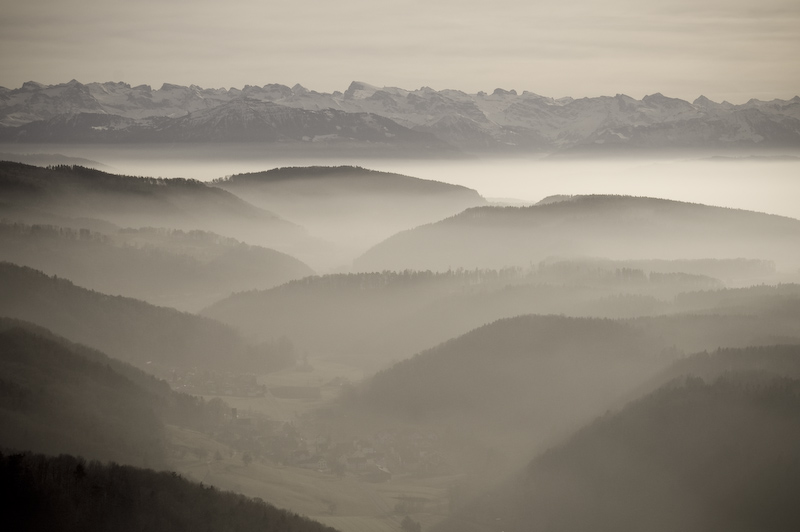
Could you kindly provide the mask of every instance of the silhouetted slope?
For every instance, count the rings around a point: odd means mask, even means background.
[[[336,532],[331,528],[260,501],[185,480],[176,473],[158,472],[113,464],[105,465],[66,455],[52,458],[27,453],[0,456],[0,504],[4,525],[9,530],[44,530],[56,532],[86,531],[151,532],[186,530],[218,530],[288,532]]]
[[[293,199],[306,198],[310,200],[324,198],[345,201],[349,199],[355,203],[388,196],[397,197],[401,200],[410,201],[415,198],[420,201],[426,198],[434,198],[440,201],[451,199],[473,204],[486,204],[485,200],[474,190],[463,186],[413,177],[395,173],[376,171],[354,166],[340,166],[334,167],[312,166],[310,167],[283,167],[261,172],[238,174],[214,181],[215,186],[237,193],[250,193],[261,202],[281,205],[280,199]],[[278,198],[270,197],[277,194]]]
[[[120,230],[107,234],[49,226],[0,223],[0,259],[27,266],[68,278],[80,285],[106,293],[118,294],[187,310],[196,310],[236,291],[256,288],[265,289],[312,274],[312,270],[297,259],[274,250],[248,245],[212,233],[148,228]]]
[[[251,243],[276,248],[294,255],[291,250],[299,250],[306,253],[318,253],[321,243],[308,238],[304,229],[273,214],[250,204],[228,192],[192,179],[167,179],[116,175],[77,166],[63,166],[43,168],[8,162],[0,162],[0,215],[27,223],[54,223],[52,217],[101,219],[123,227],[161,227],[186,230],[201,230],[210,231]]]
[[[0,263],[0,315],[31,321],[67,338],[101,350],[110,355],[151,371],[163,371],[173,367],[195,367],[233,371],[269,371],[293,362],[292,348],[284,343],[248,346],[237,333],[229,327],[213,320],[119,296],[110,296],[78,287],[66,280],[48,276],[38,271],[8,263]]]
[[[698,378],[678,379],[613,415],[607,415],[584,428],[565,443],[539,456],[523,473],[503,487],[464,505],[456,514],[435,529],[439,531],[496,531],[498,525],[507,531],[549,530],[576,531],[690,531],[721,530],[742,531],[793,530],[800,527],[800,512],[795,495],[800,488],[800,380],[766,376],[761,373],[733,372],[707,383]],[[766,353],[750,353],[759,358]],[[792,356],[800,357],[796,347]]]
[[[452,218],[397,234],[374,247],[354,262],[354,268],[363,271],[418,269],[446,270],[451,267],[492,268],[527,265],[552,256],[569,257],[593,256],[617,259],[665,259],[742,258],[774,260],[782,267],[795,268],[800,266],[800,221],[774,215],[652,198],[598,195],[594,196],[576,196],[568,200],[527,207],[482,207],[470,209]]]
[[[784,345],[764,345],[741,348],[724,348],[696,353],[677,360],[651,379],[643,383],[634,393],[637,398],[653,391],[676,379],[688,376],[699,378],[711,382],[732,372],[744,372],[757,373],[766,378],[782,377],[800,379],[800,338],[786,339],[793,343]]]
[[[467,420],[477,431],[490,429],[497,432],[520,430],[552,434],[594,413],[605,404],[609,404],[623,391],[668,363],[668,357],[660,356],[667,345],[647,332],[618,321],[547,316],[523,316],[497,321],[400,362],[376,375],[365,384],[357,400],[367,409],[422,421]]]
[[[187,179],[166,179],[118,175],[78,166],[60,166],[45,168],[10,162],[0,162],[0,189],[4,194],[4,203],[48,209],[65,214],[80,210],[83,216],[92,216],[109,220],[117,224],[127,216],[149,215],[168,220],[201,222],[204,217],[212,216],[221,217],[225,216],[272,223],[290,225],[276,216],[250,205],[233,195],[195,180]],[[150,225],[170,225],[154,223]]]
[[[4,320],[0,320],[0,428],[0,445],[6,449],[31,450],[50,454],[73,453],[100,459],[156,467],[164,465],[164,434],[162,422],[154,410],[158,405],[157,398],[112,369],[108,363],[83,357],[80,349],[53,338],[43,336]]]
[[[707,276],[684,274],[674,268],[722,273],[731,276],[758,274],[758,262],[726,261],[640,262],[566,261],[541,264],[529,270],[457,270],[440,273],[414,271],[331,275],[305,278],[268,290],[239,293],[218,302],[204,310],[203,314],[231,325],[250,337],[269,339],[284,333],[301,349],[313,355],[360,356],[363,362],[371,359],[377,366],[397,356],[405,357],[498,319],[526,314],[562,314],[571,316],[627,318],[684,312],[715,314],[739,314],[738,308],[718,306],[720,301],[744,298],[741,306],[751,306],[754,316],[787,303],[800,301],[800,294],[794,284],[763,288],[764,296],[758,301],[745,295],[746,290],[695,291],[705,288],[719,288],[719,282]],[[691,349],[715,348],[720,345],[693,341]],[[732,332],[734,337],[754,332],[746,327]],[[752,325],[761,318],[751,318],[751,325],[758,331],[766,331],[764,324]],[[681,344],[682,334],[678,330],[672,343]],[[778,316],[775,325],[782,324],[784,331],[788,325]]]
[[[350,246],[359,253],[398,231],[439,220],[460,212],[467,208],[487,204],[476,191],[464,187],[392,173],[373,171],[358,167],[340,166],[336,167],[298,167],[278,168],[263,172],[236,175],[214,181],[215,185],[236,194],[257,206],[273,211],[306,227],[311,233],[331,241]]]

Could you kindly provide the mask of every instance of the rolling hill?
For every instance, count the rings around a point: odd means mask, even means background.
[[[563,200],[527,207],[477,207],[442,221],[399,233],[372,248],[354,262],[356,271],[369,271],[415,269],[444,271],[451,267],[478,268],[497,268],[528,265],[550,257],[572,258],[589,256],[616,259],[726,259],[743,258],[775,261],[779,269],[795,271],[800,267],[800,253],[796,245],[800,238],[800,221],[774,215],[667,200],[640,197],[593,195],[569,197]]]
[[[327,248],[325,243],[309,237],[303,228],[248,203],[231,193],[192,179],[166,179],[117,175],[78,166],[61,166],[44,168],[9,162],[0,162],[0,215],[10,220],[31,224],[65,225],[60,219],[83,219],[102,220],[120,227],[140,228],[145,227],[160,227],[188,231],[199,230],[212,232],[253,244],[266,246],[297,256],[302,254],[317,256],[323,254]]]
[[[243,532],[270,530],[276,532],[335,532],[334,529],[287,511],[278,509],[262,500],[253,499],[185,479],[173,472],[159,472],[114,464],[103,464],[72,456],[47,457],[30,453],[0,455],[0,508],[3,512],[5,524],[13,530],[88,531],[152,532],[182,530],[235,530]]]
[[[686,372],[618,412],[600,417],[561,444],[538,456],[530,465],[503,486],[473,500],[463,502],[456,514],[434,529],[438,531],[495,531],[499,521],[507,531],[539,529],[576,530],[737,530],[744,531],[792,529],[800,524],[800,513],[791,495],[800,488],[798,402],[800,349],[796,346],[725,351],[679,362],[669,373]],[[699,369],[703,377],[692,376]]]
[[[7,263],[0,263],[0,315],[28,321],[47,328],[67,339],[87,345],[153,373],[164,374],[174,368],[199,368],[245,372],[262,372],[276,369],[294,362],[293,350],[289,344],[280,342],[249,345],[231,328],[213,320],[119,296],[111,296],[79,287],[66,280],[48,276],[36,270]]]
[[[6,449],[27,450],[51,454],[72,453],[97,459],[162,468],[165,464],[164,428],[158,413],[158,398],[116,371],[98,355],[92,360],[81,355],[86,350],[49,335],[42,335],[22,325],[3,318],[0,322],[0,383],[2,393],[0,446]]]
[[[231,192],[253,204],[299,223],[316,236],[362,251],[398,231],[435,221],[460,212],[467,208],[486,204],[485,200],[475,191],[464,187],[392,173],[374,171],[358,167],[340,166],[336,167],[290,167],[249,174],[239,174],[217,180],[212,184]]]
[[[79,285],[105,293],[122,295],[144,300],[151,303],[190,311],[197,310],[236,291],[256,288],[265,289],[313,274],[309,267],[290,256],[271,249],[247,245],[232,239],[201,231],[188,231],[148,228],[116,230],[102,233],[51,226],[0,222],[0,259],[70,279]]]
[[[586,261],[543,262],[530,269],[484,270],[454,270],[440,273],[415,271],[331,275],[306,278],[264,291],[251,291],[235,294],[208,307],[202,313],[232,326],[248,336],[267,339],[286,334],[298,349],[313,355],[346,359],[368,369],[377,369],[393,359],[403,358],[498,319],[527,314],[560,314],[581,317],[631,318],[683,312],[729,314],[739,311],[728,303],[739,299],[738,307],[752,305],[755,315],[767,308],[798,299],[796,286],[787,284],[753,290],[724,290],[720,281],[706,274],[715,274],[733,281],[765,282],[773,273],[769,263],[758,261]]]

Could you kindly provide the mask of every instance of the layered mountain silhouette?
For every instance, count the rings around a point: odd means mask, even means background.
[[[299,223],[313,234],[334,242],[363,251],[372,245],[401,230],[446,218],[471,207],[485,205],[486,201],[474,190],[441,182],[421,179],[399,174],[375,171],[351,166],[333,167],[298,167],[278,168],[263,172],[236,175],[213,181],[214,185],[237,195],[257,206]]]
[[[233,142],[332,143],[351,142],[400,146],[420,152],[541,153],[617,153],[674,150],[766,149],[797,149],[800,145],[800,98],[768,101],[751,100],[744,104],[717,103],[701,96],[692,103],[654,93],[639,100],[623,95],[588,98],[550,98],[527,92],[497,89],[490,93],[469,94],[456,90],[381,88],[355,81],[345,92],[321,93],[296,85],[292,87],[274,84],[233,89],[206,89],[165,84],[157,91],[146,85],[134,87],[124,83],[82,83],[74,81],[53,86],[30,82],[17,89],[0,88],[0,140],[7,142]]]
[[[146,228],[117,230],[102,232],[38,224],[0,223],[0,259],[70,279],[79,285],[106,293],[122,295],[184,310],[197,310],[234,292],[256,288],[266,289],[314,273],[309,267],[293,257],[274,250],[246,244],[208,232]]]
[[[457,513],[434,529],[438,531],[495,531],[499,520],[504,530],[556,529],[566,531],[591,530],[735,530],[748,531],[795,528],[800,522],[800,513],[790,494],[800,488],[796,449],[800,442],[799,418],[800,352],[797,346],[773,346],[704,354],[679,362],[666,373],[681,375],[615,414],[607,414],[581,429],[565,442],[542,454],[511,481],[479,498],[463,502]]]
[[[771,270],[759,261],[563,261],[539,264],[535,269],[479,270],[456,270],[439,273],[419,271],[343,274],[308,277],[268,290],[237,293],[206,308],[203,314],[233,326],[249,337],[269,339],[281,334],[289,336],[299,350],[341,358],[352,357],[368,367],[380,367],[396,357],[405,357],[497,319],[533,313],[614,318],[627,318],[684,312],[718,314],[748,313],[757,314],[800,299],[797,285],[743,289],[722,289],[723,283],[709,274],[739,282],[743,279],[754,282],[770,276]]]
[[[279,342],[250,345],[231,328],[213,320],[163,307],[159,307],[134,299],[117,296],[111,296],[79,287],[67,280],[48,276],[38,271],[8,263],[0,263],[0,315],[35,323],[69,339],[103,351],[113,357],[125,361],[154,373],[165,374],[173,368],[199,368],[230,371],[267,371],[292,364],[294,360],[291,345]]]
[[[550,257],[573,257],[598,256],[615,259],[721,259],[742,258],[774,260],[780,268],[795,270],[800,266],[800,252],[795,244],[800,240],[800,220],[748,211],[644,197],[590,195],[569,197],[528,207],[482,207],[470,209],[446,220],[399,233],[374,247],[354,262],[354,267],[361,271],[416,269],[446,270],[456,266],[471,268],[497,268],[528,265]]]
[[[249,203],[229,192],[196,180],[183,178],[167,179],[118,175],[78,166],[39,167],[5,161],[0,163],[0,217],[29,224],[45,224],[108,232],[120,227],[129,228],[158,227],[188,231],[208,231],[249,243],[272,248],[306,260],[321,260],[331,248],[330,244],[309,236],[304,228]]]

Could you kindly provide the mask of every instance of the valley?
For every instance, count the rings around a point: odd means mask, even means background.
[[[112,463],[173,473],[189,484],[239,494],[255,505],[268,504],[344,532],[482,530],[525,530],[530,522],[580,529],[586,525],[564,511],[569,500],[605,529],[618,529],[633,514],[624,502],[637,482],[666,501],[641,519],[657,520],[673,504],[685,509],[666,522],[692,527],[728,522],[707,497],[725,483],[727,496],[754,505],[753,515],[765,520],[758,493],[777,482],[793,487],[794,469],[781,478],[764,476],[794,460],[789,442],[769,461],[764,446],[750,440],[716,459],[703,430],[719,449],[752,429],[794,440],[800,335],[800,220],[787,216],[661,198],[603,194],[560,195],[522,206],[499,206],[469,187],[355,166],[294,166],[203,180],[139,177],[69,165],[41,167],[7,161],[0,164],[0,347],[0,452],[21,464],[64,453],[83,457],[95,475]],[[708,468],[708,486],[693,493],[697,502],[680,502],[679,490],[698,481],[685,469],[696,462]],[[738,485],[723,473],[733,455],[756,465]],[[779,498],[769,510],[793,520],[793,508]],[[609,500],[600,503],[587,494],[610,489]],[[660,484],[663,463],[676,475]],[[669,446],[648,438],[657,432]]]

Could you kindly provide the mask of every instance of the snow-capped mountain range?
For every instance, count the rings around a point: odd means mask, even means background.
[[[408,145],[434,151],[458,151],[484,153],[543,153],[581,151],[748,148],[800,150],[800,98],[767,101],[751,100],[744,104],[716,103],[702,96],[692,103],[654,93],[639,100],[626,96],[552,99],[529,92],[497,89],[490,93],[469,94],[455,90],[381,88],[355,81],[345,92],[321,93],[301,87],[275,84],[226,89],[207,89],[166,84],[156,91],[146,84],[134,87],[124,83],[81,83],[75,80],[54,86],[30,82],[15,90],[0,87],[0,142],[352,142]]]

